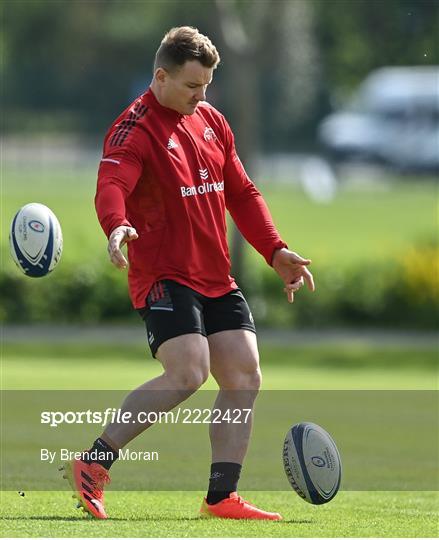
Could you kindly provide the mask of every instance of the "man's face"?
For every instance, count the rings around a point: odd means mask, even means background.
[[[205,100],[207,86],[211,83],[213,74],[213,68],[204,67],[201,63],[196,60],[187,61],[182,66],[171,72],[159,68],[156,73],[156,77],[161,87],[161,103],[165,106],[185,115],[193,115],[199,102]]]

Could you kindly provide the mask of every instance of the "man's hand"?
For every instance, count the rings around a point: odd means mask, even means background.
[[[129,265],[120,248],[127,243],[138,238],[138,235],[136,231],[133,227],[123,226],[119,226],[113,230],[109,238],[108,251],[111,261],[117,268],[122,269],[126,268]]]
[[[286,292],[288,300],[291,304],[294,300],[294,293],[304,285],[306,281],[308,288],[313,292],[315,289],[313,277],[307,267],[311,262],[311,260],[303,258],[296,253],[284,248],[275,251],[272,262],[273,267],[283,281],[285,285],[284,291]]]

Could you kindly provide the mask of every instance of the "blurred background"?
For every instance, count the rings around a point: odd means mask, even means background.
[[[107,260],[106,241],[95,216],[93,200],[103,135],[117,114],[149,86],[154,55],[164,33],[172,26],[193,25],[212,38],[222,57],[207,98],[226,115],[235,133],[241,159],[266,198],[278,228],[292,250],[312,259],[317,292],[300,291],[293,306],[286,303],[278,277],[231,227],[230,236],[234,273],[249,299],[258,326],[272,346],[285,346],[287,352],[271,354],[277,358],[309,358],[309,353],[290,352],[291,347],[325,338],[335,343],[351,343],[349,335],[369,346],[389,346],[386,335],[397,349],[391,360],[436,367],[439,295],[438,262],[439,80],[438,3],[433,0],[281,0],[251,2],[242,0],[165,1],[3,1],[1,5],[2,153],[1,317],[5,341],[54,343],[65,328],[80,328],[72,342],[103,325],[118,325],[107,335],[122,341],[124,324],[134,328],[146,354],[142,325],[129,302],[125,273],[116,271]],[[8,229],[14,213],[27,202],[43,202],[55,212],[64,230],[64,253],[60,264],[49,277],[33,280],[19,273],[8,252]],[[332,360],[379,362],[381,356],[357,349],[333,350]],[[30,350],[12,348],[8,354],[25,359]],[[330,353],[317,353],[312,357],[318,363]],[[417,350],[416,355],[400,352],[408,347]]]
[[[53,489],[63,489],[55,469],[36,460],[40,448],[81,450],[95,437],[99,426],[49,435],[38,423],[38,410],[102,410],[108,406],[118,407],[125,392],[162,373],[161,365],[150,356],[143,323],[133,310],[128,296],[126,272],[117,271],[108,260],[106,239],[97,221],[93,202],[103,137],[116,116],[150,84],[153,58],[162,37],[171,26],[193,25],[212,38],[222,57],[207,98],[226,115],[234,131],[241,159],[270,206],[276,225],[290,248],[311,259],[317,288],[314,295],[303,288],[288,305],[279,278],[229,224],[233,272],[247,296],[257,324],[264,392],[258,397],[252,441],[241,484],[242,489],[284,489],[290,491],[252,493],[250,498],[291,515],[291,535],[357,536],[432,537],[437,530],[437,514],[433,490],[438,484],[437,426],[439,277],[438,218],[439,130],[439,3],[435,0],[2,0],[0,7],[1,86],[0,385],[2,391],[2,455],[9,459],[4,508],[4,536],[90,536],[90,526],[70,516],[67,494],[26,490],[28,481],[46,475]],[[342,491],[326,514],[311,513],[292,492],[283,472],[280,449],[289,426],[302,421],[314,421],[332,433],[343,460]],[[13,215],[28,202],[42,202],[55,212],[63,228],[64,250],[60,264],[45,278],[29,279],[12,263],[7,235]],[[205,535],[194,520],[180,519],[194,512],[191,492],[124,493],[107,494],[122,516],[101,535],[126,534]],[[190,480],[207,477],[210,453],[206,426],[202,426],[198,440],[186,426],[158,426],[129,444],[131,450],[160,450],[163,468],[134,471],[137,489],[175,488],[183,464],[196,457]],[[214,393],[200,391],[186,401],[184,407],[210,407]],[[130,468],[112,468],[114,490],[123,489]],[[165,499],[170,519],[154,518]],[[216,382],[210,377],[202,389],[215,390]],[[16,494],[26,488],[25,500]],[[130,508],[128,522],[123,508]]]

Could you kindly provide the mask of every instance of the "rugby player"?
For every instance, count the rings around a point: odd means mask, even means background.
[[[99,221],[108,239],[110,261],[119,269],[127,268],[130,294],[133,304],[145,322],[148,341],[153,355],[163,365],[163,374],[146,382],[127,396],[121,408],[136,417],[139,411],[169,411],[199,389],[211,372],[220,388],[213,408],[223,410],[252,409],[261,381],[255,326],[248,304],[230,273],[230,259],[226,236],[226,214],[228,210],[245,239],[261,254],[283,281],[288,301],[292,302],[296,291],[305,283],[314,291],[313,276],[307,267],[312,262],[289,250],[277,231],[261,194],[247,175],[235,149],[234,136],[224,116],[206,101],[206,92],[221,57],[212,42],[195,28],[184,26],[171,29],[164,37],[155,57],[153,79],[149,89],[120,114],[107,133],[99,169],[95,204]],[[280,514],[259,509],[237,495],[237,486],[249,442],[251,421],[241,424],[223,422],[210,425],[212,460],[208,491],[200,510],[200,515],[236,519],[281,520]],[[109,470],[120,450],[150,425],[139,423],[111,423],[83,456],[66,464],[66,473],[83,508],[97,518],[106,518],[103,495],[104,485],[109,482]],[[128,262],[120,248],[128,243]]]

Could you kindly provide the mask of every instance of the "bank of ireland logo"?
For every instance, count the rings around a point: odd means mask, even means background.
[[[211,127],[206,127],[204,131],[204,139],[206,142],[215,141],[217,138],[215,134],[215,133]]]
[[[209,176],[209,173],[207,168],[203,169],[199,169],[199,172],[201,180],[206,181],[204,180],[208,180]]]
[[[194,184],[198,184],[198,185],[186,186],[188,185],[180,186],[181,196],[186,197],[196,196],[209,194],[224,191],[224,180],[219,182],[215,181],[211,181],[209,177],[209,172],[207,168],[202,169],[198,169],[198,173],[202,183],[199,185],[198,180],[194,179]]]

